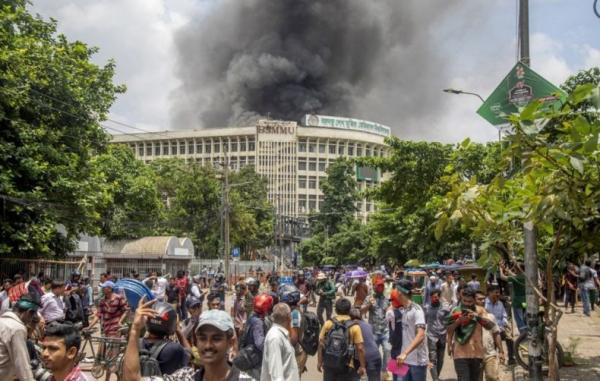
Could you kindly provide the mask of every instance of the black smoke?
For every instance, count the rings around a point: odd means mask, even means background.
[[[431,33],[441,13],[455,1],[435,1],[423,6],[422,1],[382,0],[221,0],[208,3],[203,14],[197,15],[176,34],[177,74],[183,85],[173,93],[174,128],[183,128],[249,125],[258,118],[268,116],[274,119],[299,120],[304,114],[313,113],[359,117],[393,125],[403,113],[414,113],[426,109],[423,105],[440,95],[440,83],[433,85],[430,77],[443,77],[444,65],[439,53],[431,47]]]

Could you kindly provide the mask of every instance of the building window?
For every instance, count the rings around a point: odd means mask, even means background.
[[[237,141],[232,141],[231,144],[231,152],[237,152],[238,150],[238,145]]]
[[[250,156],[249,158],[248,156],[248,165],[253,166],[255,165],[255,158],[254,156]]]
[[[318,200],[318,209],[321,210],[322,210],[324,203],[324,195],[319,195]]]
[[[316,195],[309,195],[309,200],[308,207],[310,211],[312,211],[316,210],[317,206],[317,204]]]
[[[152,154],[152,143],[146,143],[146,156],[151,156]]]
[[[354,154],[354,145],[353,143],[348,145],[348,156],[353,156]]]
[[[329,154],[335,154],[336,152],[336,144],[334,143],[329,143]]]
[[[176,142],[172,142],[171,145],[171,155],[177,155],[177,144]]]
[[[299,176],[298,179],[298,187],[301,189],[306,189],[307,182],[306,181],[306,176]]]
[[[210,154],[212,150],[212,147],[210,139],[209,141],[206,141],[204,145],[205,153],[206,153]]]
[[[154,155],[156,156],[160,156],[161,154],[161,150],[160,143],[156,142],[158,143],[155,143],[154,148]]]
[[[306,152],[307,148],[307,145],[306,140],[300,140],[298,146],[298,152]]]
[[[144,145],[142,144],[141,143],[138,147],[138,156],[144,156]]]
[[[340,155],[344,155],[344,153],[345,145],[342,143],[340,143],[338,147],[338,154]]]
[[[371,156],[371,151],[370,147],[366,147],[365,150],[365,156]]]
[[[215,141],[213,145],[214,151],[215,153],[219,153],[220,151],[220,143],[219,141]]]
[[[362,147],[361,145],[357,145],[357,151],[356,155],[358,156],[362,156]]]
[[[326,177],[324,176],[320,176],[319,179],[319,184],[323,184],[326,180]]]
[[[163,142],[162,147],[162,154],[165,155],[169,155],[169,143],[167,142]]]
[[[240,142],[240,150],[241,152],[245,152],[246,150],[246,143],[245,139],[242,139]]]
[[[305,171],[307,167],[307,165],[306,158],[299,158],[298,165],[298,170]]]
[[[201,154],[202,152],[202,143],[201,141],[197,141],[196,144],[196,152],[197,154]]]
[[[193,142],[189,142],[188,145],[188,154],[194,154],[195,148],[195,146]]]
[[[310,143],[309,144],[309,152],[314,153],[316,152],[317,148],[316,143],[312,142]]]
[[[184,142],[180,142],[179,145],[179,153],[180,155],[185,154],[185,144]]]
[[[246,156],[241,156],[240,159],[240,168],[246,165]]]
[[[317,167],[316,158],[311,158],[309,159],[309,163],[308,170],[311,171],[316,171]]]
[[[228,139],[226,139],[222,142],[223,148],[223,152],[229,152],[229,143]]]
[[[327,161],[325,160],[319,160],[318,165],[319,171],[321,172],[325,172],[326,170],[327,165]]]
[[[326,147],[325,143],[320,143],[319,146],[319,153],[325,153],[326,149]]]
[[[248,142],[248,151],[255,151],[255,143],[254,139],[250,139]]]
[[[310,176],[308,182],[309,189],[316,189],[317,187],[317,180],[316,176]]]
[[[307,202],[306,195],[300,195],[298,196],[299,204],[298,202],[299,210],[301,213],[305,213],[307,209]]]

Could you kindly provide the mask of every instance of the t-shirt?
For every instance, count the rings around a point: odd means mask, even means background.
[[[447,282],[444,282],[441,286],[440,298],[442,303],[448,305],[452,305],[456,300],[455,290],[454,287],[455,283],[448,284]]]
[[[367,285],[366,284],[361,282],[356,287],[355,301],[355,305],[362,305],[366,298],[369,290]]]
[[[474,290],[479,290],[480,288],[480,282],[476,280],[472,280],[467,283],[468,286]]]
[[[127,305],[124,297],[118,294],[112,294],[111,298],[107,300],[106,298],[101,299],[98,306],[97,316],[101,319],[102,329],[105,336],[113,337],[118,336],[119,322],[122,316],[127,310]]]
[[[185,367],[189,361],[189,356],[181,344],[169,341],[163,349],[159,352],[157,359],[160,368],[163,375],[172,374],[178,370]],[[142,342],[146,350],[150,351],[154,342],[151,342],[147,339],[142,339]],[[156,345],[160,345],[157,341]]]
[[[179,289],[176,285],[168,285],[166,290],[167,302],[170,303],[178,303]]]
[[[198,371],[190,367],[186,367],[181,369],[170,375],[166,375],[149,377],[144,377],[143,380],[146,381],[204,381],[204,368],[200,368]],[[245,373],[240,371],[232,366],[227,376],[223,381],[250,381],[255,380]]]
[[[513,307],[521,308],[524,303],[526,303],[526,293],[525,289],[526,279],[524,273],[520,273],[520,274],[513,276],[508,277],[508,282],[512,285],[513,295],[512,303]]]
[[[471,336],[468,341],[464,344],[459,344],[455,339],[453,344],[454,352],[453,359],[465,359],[474,358],[483,359],[485,355],[485,349],[483,339],[483,330],[482,325],[476,322],[474,330]],[[489,318],[488,314],[482,312],[483,309],[478,307],[477,310],[483,315]],[[493,328],[495,332],[500,332],[496,324],[495,324]]]
[[[420,305],[414,303],[410,303],[409,306],[403,309],[402,320],[403,335],[402,352],[405,351],[416,337],[418,328],[426,329],[426,324],[424,312]],[[427,340],[423,340],[420,345],[411,352],[406,358],[405,362],[407,365],[420,366],[428,365],[429,359],[427,344]]]
[[[355,324],[350,327],[348,331],[351,344],[363,344],[364,342],[361,329],[358,324]],[[329,331],[333,328],[334,324],[332,320],[327,320],[323,325],[320,334],[320,341],[324,344],[326,340],[326,337]],[[350,316],[346,315],[339,315],[334,318],[340,323],[343,324],[350,320]],[[353,360],[350,360],[350,366],[353,366]]]
[[[484,355],[484,359],[496,356],[496,349],[494,341],[494,335],[501,331],[496,323],[496,319],[492,314],[488,313],[486,316],[486,318],[495,323],[491,330],[482,329],[482,337],[485,354]]]

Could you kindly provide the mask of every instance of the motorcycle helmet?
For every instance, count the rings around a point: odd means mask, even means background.
[[[71,272],[71,276],[73,277],[77,276],[81,276],[81,275],[80,271],[76,270],[74,270]]]
[[[215,277],[216,282],[224,282],[225,279],[224,274],[220,273],[218,273]]]
[[[253,308],[254,312],[260,316],[265,316],[269,314],[273,306],[273,297],[268,294],[259,294],[254,298],[253,303]]]
[[[157,312],[156,316],[147,320],[146,326],[149,332],[156,335],[163,336],[168,336],[172,335],[175,331],[177,320],[177,316],[176,312],[173,307],[169,304],[164,302],[158,302],[154,304],[153,309]]]
[[[257,279],[251,277],[246,279],[246,282],[245,282],[248,287],[248,289],[252,291],[252,287],[255,287],[255,290],[258,290],[259,286],[259,283]]]
[[[289,305],[294,305],[298,304],[301,298],[301,294],[297,287],[293,285],[285,284],[280,287],[278,291],[278,298],[280,302],[285,303]]]

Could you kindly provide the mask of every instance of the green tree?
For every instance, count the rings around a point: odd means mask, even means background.
[[[110,62],[102,67],[92,64],[90,59],[97,50],[79,41],[69,42],[65,36],[56,34],[56,23],[32,16],[26,9],[26,0],[13,0],[0,6],[0,113],[0,192],[3,210],[0,216],[0,255],[31,256],[62,254],[54,250],[71,246],[61,244],[56,228],[59,223],[65,226],[69,244],[81,231],[93,232],[97,230],[96,223],[101,217],[98,210],[106,205],[110,198],[100,184],[90,164],[91,157],[104,151],[108,138],[97,121],[104,119],[117,93],[124,91],[124,87],[113,85],[114,63]]]

